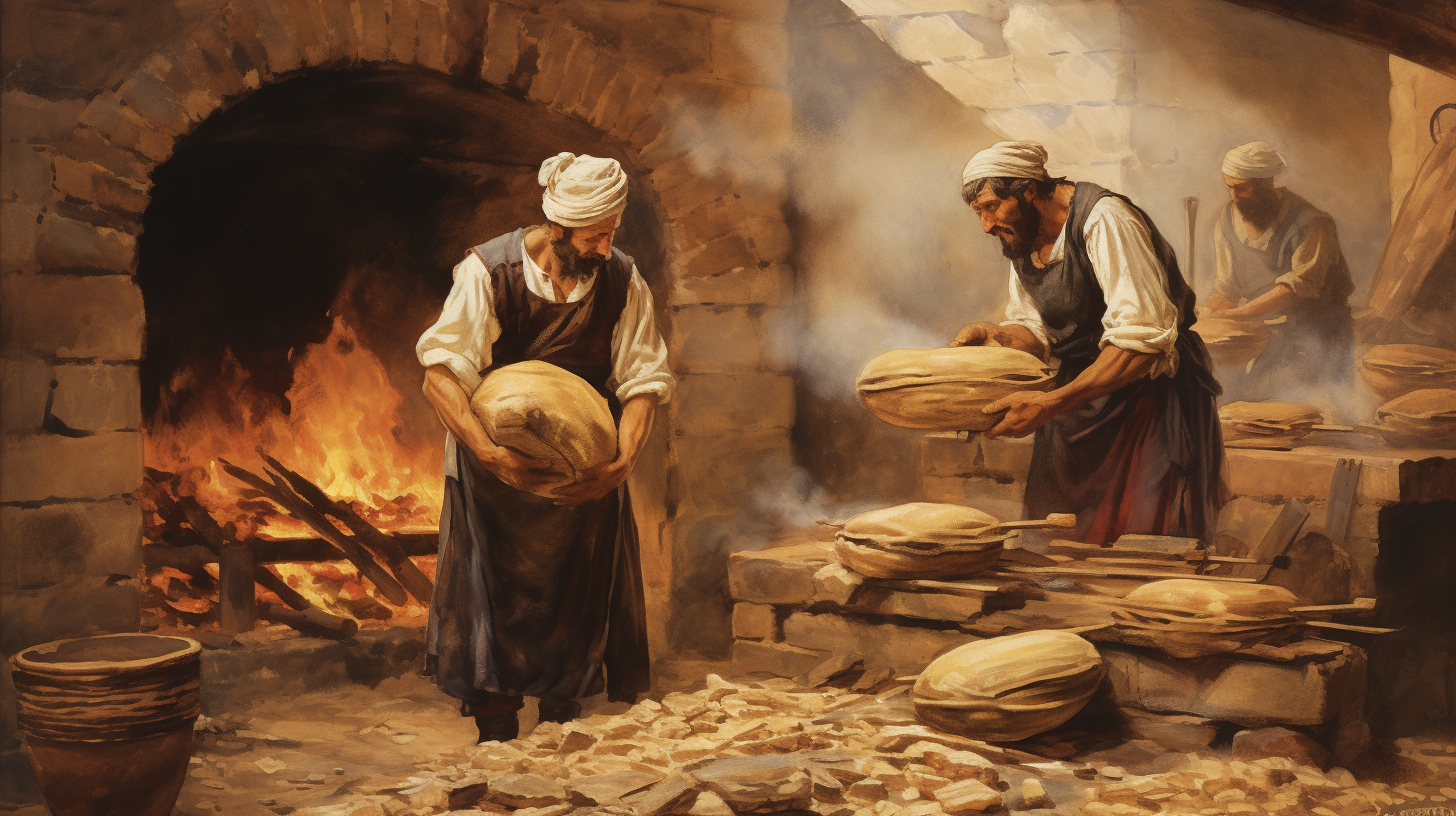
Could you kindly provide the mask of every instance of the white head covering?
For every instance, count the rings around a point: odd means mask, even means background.
[[[627,177],[617,160],[563,152],[543,162],[537,179],[544,188],[542,208],[549,220],[566,227],[583,227],[603,221],[624,211],[627,198]]]
[[[1025,178],[1045,180],[1049,178],[1045,166],[1048,154],[1042,145],[1027,141],[1002,141],[975,154],[966,165],[963,174],[963,188],[982,178]]]
[[[1239,179],[1256,179],[1271,178],[1277,175],[1287,167],[1284,157],[1266,142],[1256,141],[1231,149],[1225,154],[1222,166],[1222,174]]]

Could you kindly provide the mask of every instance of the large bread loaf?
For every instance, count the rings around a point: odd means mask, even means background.
[[[554,489],[577,482],[582,471],[612,459],[617,455],[617,432],[615,422],[605,398],[581,378],[557,366],[539,361],[528,361],[502,367],[488,374],[471,397],[471,408],[495,444],[518,451],[524,455],[549,460],[554,479],[533,491],[546,497]]]
[[[877,356],[868,363],[857,380],[859,399],[877,418],[902,427],[942,431],[985,430],[995,425],[1000,415],[982,413],[983,406],[1018,391],[1051,389],[1054,371],[1034,355],[1010,348],[991,346],[893,350]]]

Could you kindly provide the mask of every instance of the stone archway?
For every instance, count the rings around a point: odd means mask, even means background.
[[[745,512],[744,477],[766,459],[787,460],[793,411],[791,377],[769,360],[762,346],[763,322],[787,304],[792,284],[782,181],[749,185],[717,162],[710,141],[713,117],[725,111],[752,117],[768,141],[787,138],[788,98],[781,80],[755,78],[731,36],[736,25],[783,38],[781,23],[742,22],[731,4],[707,2],[693,12],[712,24],[716,57],[672,75],[590,35],[556,9],[532,11],[502,3],[420,0],[253,0],[233,3],[200,21],[139,62],[125,78],[78,109],[76,126],[37,154],[50,181],[6,208],[5,340],[25,361],[7,365],[7,407],[16,406],[0,474],[0,505],[6,506],[6,551],[26,566],[6,586],[6,651],[53,637],[96,629],[123,630],[136,626],[136,576],[140,563],[140,510],[133,496],[142,475],[138,374],[146,317],[135,274],[141,215],[149,204],[150,174],[203,119],[263,86],[309,69],[374,64],[416,65],[462,82],[490,85],[584,122],[633,153],[649,182],[643,193],[664,227],[666,328],[674,367],[680,376],[679,398],[666,410],[659,466],[667,477],[654,498],[667,512],[643,533],[659,545],[645,553],[661,593],[671,591],[671,566],[692,560],[684,548],[702,522]],[[38,556],[26,549],[65,535],[75,551]],[[726,619],[709,628],[726,633]]]

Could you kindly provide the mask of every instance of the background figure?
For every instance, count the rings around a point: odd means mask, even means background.
[[[1353,322],[1347,300],[1353,289],[1350,272],[1340,247],[1333,218],[1291,191],[1274,185],[1274,177],[1286,168],[1285,159],[1266,142],[1253,142],[1228,151],[1221,169],[1231,199],[1215,228],[1216,281],[1207,305],[1214,316],[1264,321],[1272,334],[1266,350],[1252,362],[1230,399],[1312,401],[1339,409],[1348,396],[1352,366]]]

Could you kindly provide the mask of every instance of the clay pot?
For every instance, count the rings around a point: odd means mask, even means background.
[[[193,745],[193,725],[199,713],[200,643],[186,638],[145,634],[109,634],[58,641],[25,649],[11,658],[19,712],[19,725],[46,802],[54,816],[164,816],[171,812],[185,780]]]

